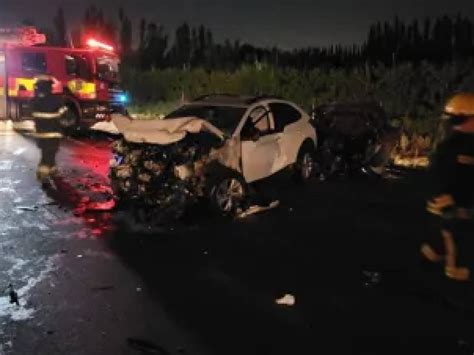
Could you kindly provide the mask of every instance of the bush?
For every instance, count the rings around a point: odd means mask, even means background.
[[[277,68],[266,65],[246,65],[235,71],[207,71],[203,69],[182,70],[178,69],[167,69],[143,72],[130,67],[124,67],[122,74],[124,86],[131,94],[134,111],[141,111],[163,113],[182,100],[210,93],[251,94],[271,94],[281,96],[294,101],[309,111],[315,105],[333,102],[376,102],[382,104],[391,118],[402,118],[406,129],[419,132],[434,132],[445,101],[448,95],[461,90],[474,90],[474,74],[471,63],[457,63],[439,67],[426,63],[420,65],[406,64],[391,68],[380,66],[351,69],[316,69],[301,71],[288,68]]]

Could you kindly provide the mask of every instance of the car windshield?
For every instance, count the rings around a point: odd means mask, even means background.
[[[210,123],[228,135],[232,135],[240,121],[246,110],[247,109],[244,107],[224,106],[208,105],[185,105],[174,111],[165,117],[165,119],[169,119],[183,117],[197,117]]]

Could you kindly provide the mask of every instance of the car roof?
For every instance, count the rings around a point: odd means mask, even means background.
[[[222,94],[212,94],[208,95],[201,96],[190,102],[193,104],[222,105],[236,106],[247,107],[260,101],[275,100],[284,100],[279,97],[267,95],[256,96],[244,95]]]
[[[319,112],[352,111],[377,111],[381,113],[384,112],[382,105],[374,102],[363,102],[359,103],[334,103],[326,104],[316,107],[315,111]]]

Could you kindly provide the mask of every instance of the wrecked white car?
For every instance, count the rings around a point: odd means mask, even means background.
[[[242,207],[248,193],[248,184],[266,178],[275,173],[289,167],[293,170],[294,177],[301,182],[311,178],[317,141],[315,128],[310,124],[310,118],[299,106],[287,101],[270,97],[247,97],[224,95],[209,95],[184,105],[162,119],[146,120],[133,120],[123,116],[113,116],[113,122],[124,138],[114,144],[114,158],[111,164],[111,180],[118,201],[136,201],[138,206],[153,208],[179,215],[186,204],[202,197],[209,198],[213,207],[222,213],[233,213]]]

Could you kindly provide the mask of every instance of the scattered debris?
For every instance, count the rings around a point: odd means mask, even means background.
[[[366,270],[362,271],[362,282],[365,288],[366,287],[370,287],[379,284],[382,276],[380,272],[370,271],[364,271]]]
[[[96,291],[103,291],[114,290],[115,288],[115,286],[111,285],[107,285],[105,286],[101,286],[91,287],[91,290]]]
[[[280,298],[275,300],[275,303],[278,305],[292,306],[295,305],[296,301],[295,296],[294,296],[291,294],[285,294],[284,296]]]
[[[170,353],[167,351],[162,347],[147,340],[145,340],[134,338],[127,338],[127,343],[130,347],[143,353],[158,354],[160,354],[165,355]]]
[[[113,199],[109,199],[109,200],[101,202],[89,202],[86,206],[86,210],[89,211],[108,211],[112,210],[115,206],[115,200]]]
[[[12,285],[10,283],[9,287],[10,291],[9,289],[10,304],[17,304],[15,305],[20,306],[19,302],[19,298],[17,293],[14,289]]]
[[[14,289],[12,284],[9,284],[8,288],[7,286],[9,296],[10,298],[10,304],[15,304],[18,306],[20,306],[19,299],[19,297],[17,293]]]
[[[53,206],[58,205],[60,204],[56,201],[54,201],[50,200],[52,201],[47,201],[41,204],[43,206]]]
[[[16,209],[19,210],[24,211],[28,211],[33,212],[38,210],[38,206],[16,206]]]
[[[244,218],[250,215],[263,212],[278,207],[280,203],[277,199],[276,201],[272,201],[269,205],[265,206],[255,205],[250,206],[249,208],[243,211],[236,216],[239,218]]]

